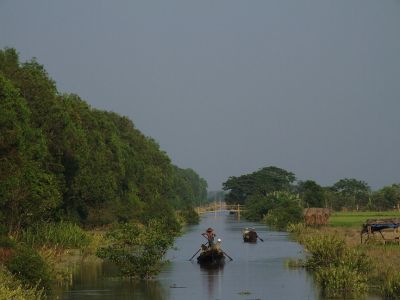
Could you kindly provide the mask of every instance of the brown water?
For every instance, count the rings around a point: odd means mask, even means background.
[[[290,258],[298,258],[303,257],[302,247],[289,239],[286,233],[267,230],[265,225],[243,221],[239,221],[232,215],[224,214],[216,215],[210,214],[203,217],[199,225],[188,227],[183,236],[177,238],[174,249],[170,250],[167,255],[170,262],[155,280],[151,281],[136,282],[116,277],[116,269],[110,264],[97,262],[87,262],[82,264],[74,274],[72,287],[62,293],[61,299],[137,299],[144,300],[167,299],[179,300],[216,299],[319,299],[319,293],[310,274],[302,269],[290,269],[285,266],[285,261]],[[197,264],[195,258],[192,262],[187,260],[199,249],[200,244],[206,242],[200,234],[208,227],[213,227],[217,233],[217,237],[222,239],[222,247],[234,261],[226,260],[224,267],[217,269],[204,269]],[[259,235],[265,241],[254,244],[243,243],[241,235],[241,230],[246,227],[255,227]]]

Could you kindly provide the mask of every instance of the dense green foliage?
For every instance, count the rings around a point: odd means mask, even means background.
[[[330,188],[334,193],[336,197],[336,201],[333,202],[332,205],[334,209],[340,209],[344,207],[352,209],[366,208],[368,204],[370,192],[370,187],[366,182],[353,179],[344,178],[338,181]]]
[[[80,226],[97,226],[115,223],[115,228],[107,237],[111,246],[102,250],[103,257],[113,260],[121,267],[124,274],[141,277],[149,277],[159,271],[162,256],[180,229],[180,220],[187,223],[199,221],[193,207],[207,201],[207,182],[191,169],[182,169],[173,165],[167,155],[154,140],[142,134],[129,119],[114,113],[94,109],[76,95],[59,93],[54,82],[42,66],[34,59],[21,64],[15,49],[0,50],[0,248],[3,252],[2,262],[23,284],[27,284],[34,289],[26,289],[41,298],[41,293],[34,288],[35,284],[48,290],[50,283],[49,267],[36,250],[42,247],[87,249],[90,239]],[[131,252],[118,256],[124,250],[133,250],[135,254],[130,256]],[[7,286],[0,286],[6,293]]]
[[[395,208],[400,209],[400,184],[395,184],[384,187],[378,191],[372,192],[369,186],[366,182],[351,178],[347,178],[341,179],[330,187],[323,187],[314,181],[310,180],[295,182],[295,175],[288,171],[275,167],[266,167],[255,172],[237,177],[229,177],[227,181],[223,183],[223,189],[228,192],[225,195],[225,201],[230,204],[245,204],[246,208],[245,217],[250,220],[257,221],[263,220],[274,227],[283,229],[290,223],[300,221],[302,213],[302,208],[313,207],[322,207],[329,208],[336,211],[347,210],[386,210]],[[295,201],[289,201],[285,198],[298,199]],[[284,197],[276,197],[276,195],[287,195]]]
[[[113,261],[120,269],[123,275],[142,278],[149,278],[158,273],[163,263],[162,258],[167,250],[173,243],[173,236],[165,233],[166,231],[165,224],[157,220],[151,220],[146,226],[136,223],[117,224],[106,236],[109,246],[99,249],[98,256]]]
[[[100,225],[118,221],[127,221],[133,219],[139,219],[145,222],[154,217],[154,212],[159,212],[159,216],[169,215],[170,219],[175,218],[173,209],[182,209],[196,205],[207,199],[206,191],[207,183],[191,169],[181,169],[172,165],[168,156],[162,151],[154,140],[143,135],[130,120],[115,113],[93,109],[76,95],[58,93],[54,81],[50,79],[44,68],[34,60],[21,64],[14,49],[4,49],[0,55],[0,223],[5,224],[11,233],[33,225],[37,219],[52,221],[64,219],[88,225]]]
[[[225,197],[225,201],[230,204],[244,204],[247,198],[254,195],[258,195],[265,196],[271,192],[280,191],[290,191],[291,183],[295,181],[295,177],[293,173],[287,171],[276,167],[270,166],[272,167],[266,167],[250,174],[242,175],[238,177],[229,177],[227,181],[223,183],[223,190],[229,190],[229,193]]]
[[[286,229],[288,224],[294,224],[302,221],[303,216],[302,213],[303,209],[300,204],[300,199],[295,195],[291,193],[283,191],[277,191],[264,196],[258,195],[254,195],[249,198],[246,203],[246,210],[244,215],[248,220],[257,221],[263,220],[267,224],[276,229]]]
[[[304,208],[305,207],[324,207],[326,206],[324,189],[314,181],[310,180],[306,180],[308,181],[302,181],[298,182],[296,189],[300,196],[302,200]]]
[[[392,185],[383,187],[383,188],[377,191],[372,194],[372,200],[371,205],[370,203],[371,208],[379,210],[386,210],[395,208],[399,209],[400,201],[400,184],[394,184]]]
[[[303,209],[300,203],[300,199],[296,195],[285,192],[274,192],[268,196],[270,205],[268,212],[263,219],[264,222],[269,225],[276,229],[285,230],[289,224],[297,224],[303,220]]]
[[[10,272],[25,284],[31,287],[38,286],[45,289],[50,289],[51,279],[50,272],[49,268],[47,264],[39,254],[32,248],[21,244],[14,248],[13,250],[11,258],[7,260],[5,265]]]

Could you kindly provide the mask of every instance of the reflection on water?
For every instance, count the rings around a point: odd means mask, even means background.
[[[223,271],[224,265],[220,265],[218,266],[214,266],[208,267],[204,266],[200,266],[200,269],[203,275],[203,289],[208,291],[208,299],[212,299],[214,294],[216,294],[218,291],[215,290],[216,286],[218,288],[220,281],[221,283],[221,279],[223,276]]]
[[[131,280],[128,278],[120,278],[118,275],[118,270],[113,264],[96,260],[89,260],[91,261],[84,262],[74,275],[74,280],[72,288],[68,291],[64,291],[61,298],[64,299],[135,299],[139,300],[144,299],[152,300],[163,299],[168,299],[168,290],[163,287],[158,280],[143,281],[137,280]]]
[[[290,270],[285,267],[285,260],[289,258],[299,258],[303,256],[301,246],[294,242],[290,241],[285,233],[270,231],[263,225],[236,220],[234,216],[224,214],[216,216],[212,214],[203,217],[201,224],[187,228],[185,234],[176,240],[175,247],[168,252],[167,257],[169,262],[155,281],[133,281],[117,277],[117,271],[113,265],[99,261],[82,263],[81,267],[75,272],[71,289],[63,292],[61,299],[139,299],[144,300],[167,299],[188,299],[192,300],[203,299],[318,299],[318,292],[310,275],[305,271],[301,269]],[[205,268],[197,264],[195,257],[192,262],[188,260],[205,241],[201,235],[207,227],[214,227],[217,237],[222,239],[222,248],[234,261],[226,260],[225,265],[217,268]],[[243,242],[241,232],[244,227],[254,227],[265,243],[250,244]]]

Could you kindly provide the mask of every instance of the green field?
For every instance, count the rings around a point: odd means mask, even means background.
[[[400,218],[400,212],[396,211],[386,211],[382,212],[337,212],[332,214],[329,220],[329,225],[333,227],[360,227],[368,219],[390,218],[392,217],[396,218]]]

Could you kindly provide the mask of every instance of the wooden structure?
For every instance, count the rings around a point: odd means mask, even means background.
[[[304,220],[305,224],[309,226],[314,226],[327,225],[328,223],[331,212],[331,210],[327,208],[305,208],[303,212]]]
[[[221,202],[213,202],[205,206],[197,207],[195,209],[198,214],[208,213],[212,212],[216,214],[219,212],[228,212],[237,215],[238,219],[240,219],[241,215],[241,214],[245,209],[244,205],[237,204],[229,205],[224,202],[220,201]]]
[[[379,233],[382,241],[386,244],[387,243],[400,243],[399,231],[400,223],[400,218],[390,218],[386,219],[368,219],[364,225],[363,223],[360,235],[361,243],[367,243],[371,238],[375,239],[375,233]],[[383,235],[384,232],[389,234]],[[364,239],[363,241],[363,237],[367,237]]]

